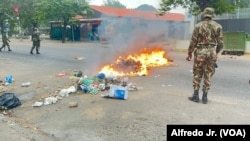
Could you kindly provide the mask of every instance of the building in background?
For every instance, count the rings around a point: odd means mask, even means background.
[[[80,18],[80,24],[78,25],[69,26],[67,33],[68,39],[81,40],[97,40],[105,38],[113,38],[119,36],[126,38],[130,33],[134,33],[138,30],[140,31],[144,31],[148,30],[154,35],[161,37],[168,38],[184,39],[186,35],[184,31],[187,23],[185,20],[185,15],[180,13],[167,13],[162,16],[158,16],[156,11],[146,11],[140,10],[119,8],[103,6],[98,6],[92,5],[90,6],[94,13],[92,17],[88,19]],[[61,22],[52,21],[51,24],[51,34],[50,32],[51,39],[61,39]]]

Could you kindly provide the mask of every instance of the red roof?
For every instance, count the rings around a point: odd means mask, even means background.
[[[110,16],[125,17],[129,17],[140,18],[148,20],[157,20],[174,21],[184,21],[185,19],[185,15],[177,13],[166,13],[166,14],[162,16],[158,16],[157,13],[158,12],[150,11],[146,11],[131,9],[119,8],[104,6],[99,6],[91,5],[90,7],[94,10],[95,10],[106,15]]]
[[[80,15],[76,15],[76,16],[72,18],[79,19],[83,19],[84,17]]]

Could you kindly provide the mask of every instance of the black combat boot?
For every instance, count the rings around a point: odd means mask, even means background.
[[[207,94],[208,93],[204,92],[202,98],[202,102],[203,104],[207,104],[208,99],[207,98]]]
[[[33,54],[33,49],[31,49],[30,52],[30,54]]]
[[[199,102],[199,97],[198,90],[195,90],[192,96],[190,97],[188,97],[188,99],[195,102]]]
[[[36,49],[36,54],[40,54],[40,53],[38,49]]]
[[[6,46],[8,47],[8,51],[12,51],[10,48],[10,46]]]

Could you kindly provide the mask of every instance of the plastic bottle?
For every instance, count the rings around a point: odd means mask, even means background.
[[[23,82],[21,86],[23,87],[27,87],[31,85],[31,83],[29,82],[25,82],[24,84]]]

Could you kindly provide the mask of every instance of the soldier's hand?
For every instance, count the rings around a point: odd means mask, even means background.
[[[191,61],[192,57],[193,56],[188,55],[186,58],[187,61]]]

